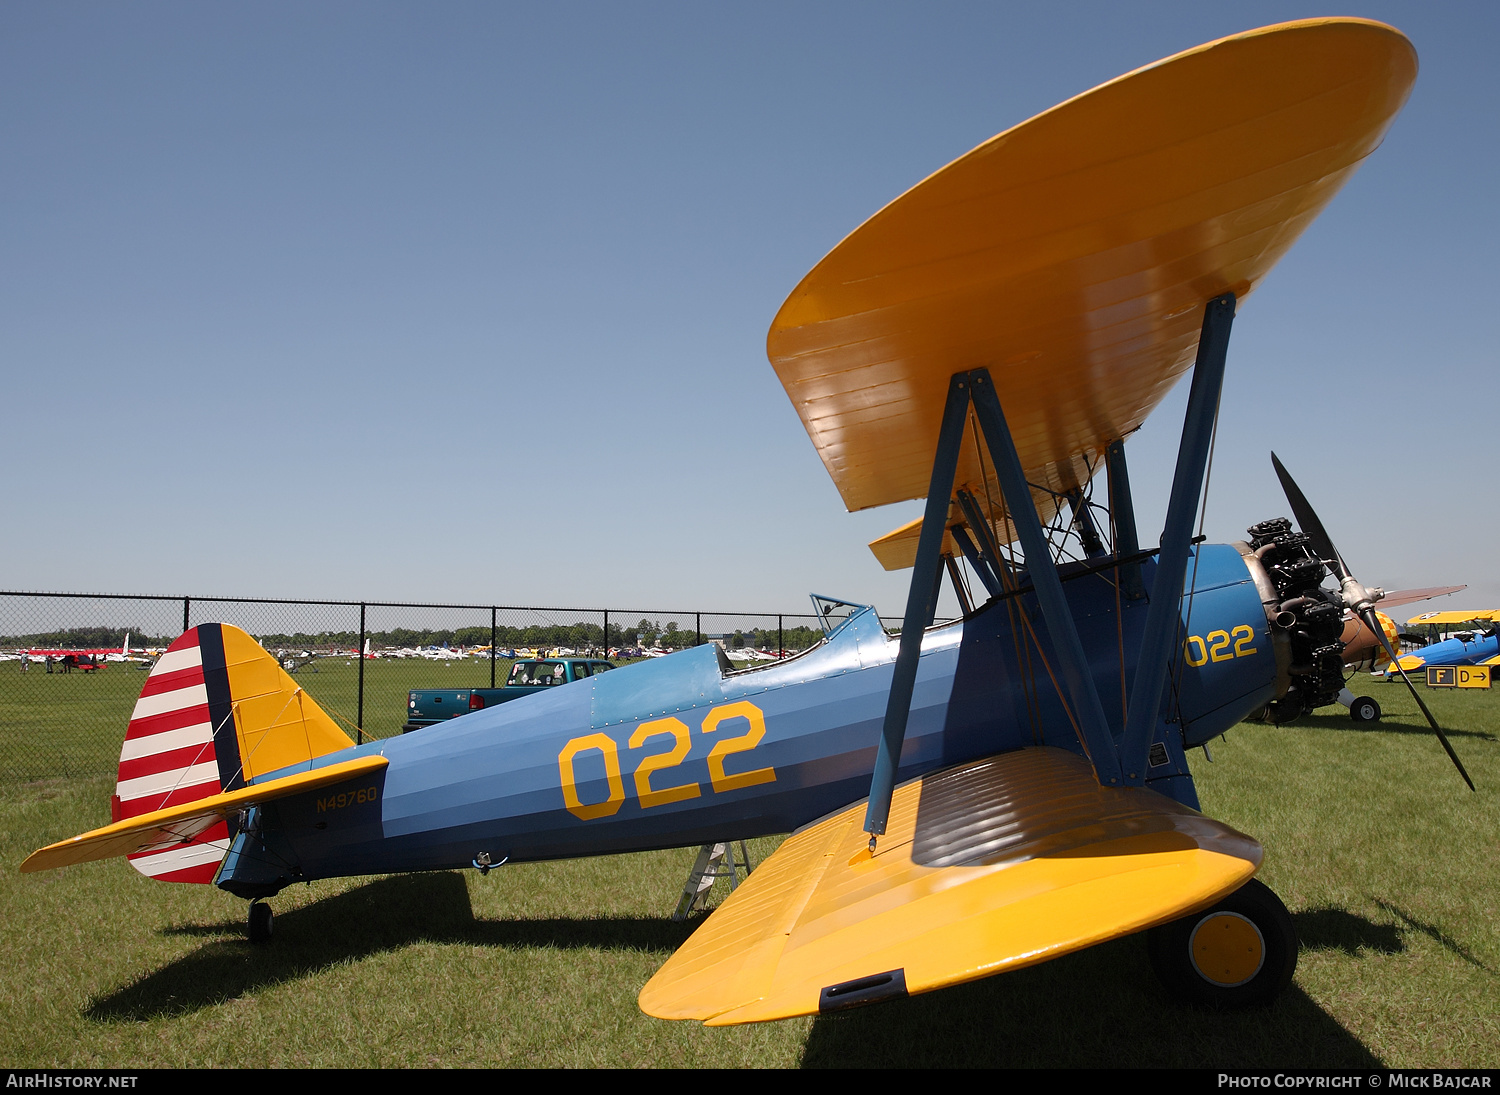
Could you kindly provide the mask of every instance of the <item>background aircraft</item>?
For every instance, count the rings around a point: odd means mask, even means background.
[[[1346,609],[1341,637],[1345,666],[1351,675],[1366,672],[1378,672],[1390,663],[1389,650],[1397,650],[1402,638],[1395,622],[1383,612],[1373,613],[1382,633],[1378,637],[1367,623],[1350,610]],[[1389,594],[1378,588],[1371,591],[1377,602],[1388,609],[1458,592],[1468,587],[1460,585],[1395,591]],[[1356,694],[1346,686],[1338,695],[1335,701],[1349,710],[1351,718],[1358,722],[1378,721],[1381,715],[1380,705],[1373,697]]]
[[[48,657],[59,659],[66,656],[96,658],[100,660],[119,660],[131,654],[129,633],[127,633],[121,647],[109,648],[84,648],[68,647],[46,648],[28,648],[23,652],[34,660],[41,660]]]
[[[1282,478],[1302,533],[1280,519],[1253,525],[1245,547],[1196,543],[1193,534],[1236,309],[1383,138],[1417,74],[1411,44],[1383,24],[1336,19],[1287,24],[1214,42],[1119,78],[992,139],[917,185],[844,239],[794,290],[772,324],[767,351],[824,464],[850,509],[925,497],[903,627],[893,640],[870,607],[819,596],[824,642],[779,663],[734,672],[716,645],[694,647],[400,737],[357,746],[242,631],[208,623],[183,634],[152,670],[127,732],[112,825],[34,852],[28,872],[123,853],[152,877],[212,883],[251,900],[251,938],[270,936],[268,898],[294,882],[339,875],[438,869],[692,844],[796,830],[652,978],[640,998],[649,1014],[727,1024],[843,1009],[993,974],[1147,928],[1162,979],[1194,1000],[1228,1006],[1266,1001],[1287,985],[1296,961],[1296,933],[1280,899],[1252,878],[1264,854],[1255,840],[1201,814],[1186,753],[1269,702],[1305,711],[1342,683],[1341,618],[1346,607],[1373,622],[1373,597],[1354,580],[1289,476]],[[1189,366],[1194,376],[1161,546],[1139,548],[1123,444]],[[931,627],[950,534],[989,596],[956,623]],[[1108,519],[1086,535],[1065,512],[1086,513],[1098,470],[1108,473]],[[1323,591],[1324,559],[1336,561],[1341,593]],[[954,506],[976,513],[964,529],[946,524]],[[1081,558],[1061,548],[1076,533]]]
[[[106,663],[136,662],[148,663],[154,660],[161,652],[160,648],[131,648],[130,635],[127,631],[121,647],[115,648],[81,648],[71,647],[49,648],[28,648],[17,653],[16,657],[23,657],[35,662],[43,662],[49,658],[56,662],[61,662],[68,658],[75,659],[73,664],[92,669]]]
[[[1430,666],[1497,664],[1500,658],[1500,612],[1492,610],[1450,610],[1442,612],[1423,613],[1407,621],[1407,628],[1429,628],[1433,636],[1455,626],[1465,628],[1447,638],[1427,642],[1417,650],[1404,654],[1399,660],[1399,669],[1410,673]],[[1398,666],[1386,668],[1386,677],[1398,671]]]
[[[1352,672],[1368,672],[1377,670],[1389,660],[1379,639],[1364,622],[1351,613],[1346,612],[1344,630],[1340,639],[1344,646],[1345,664]],[[1467,585],[1458,585],[1394,591],[1387,593],[1380,589],[1372,590],[1382,608],[1389,609],[1462,591]],[[1383,612],[1376,612],[1383,631],[1392,644],[1407,640],[1395,622]]]

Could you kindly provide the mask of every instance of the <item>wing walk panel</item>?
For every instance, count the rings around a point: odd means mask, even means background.
[[[1254,840],[1148,790],[1100,788],[1086,759],[1062,750],[1035,747],[930,774],[895,790],[887,831],[874,858],[867,854],[862,802],[794,834],[752,874],[655,975],[640,993],[641,1009],[659,1018],[697,1018],[721,1026],[817,1013],[824,990],[887,974],[901,974],[907,992],[918,993],[1034,963],[1171,920],[1239,888],[1258,868],[1262,850]]]

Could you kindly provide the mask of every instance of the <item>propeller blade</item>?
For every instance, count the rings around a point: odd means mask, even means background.
[[[1309,502],[1274,452],[1271,453],[1273,465],[1298,525],[1302,532],[1309,537],[1315,550],[1324,561],[1337,568],[1335,575],[1341,582],[1351,574],[1330,538]]]
[[[1362,616],[1367,626],[1374,632],[1385,649],[1393,664],[1401,676],[1446,752],[1471,790],[1476,790],[1475,785],[1430,711],[1399,661],[1398,657],[1381,627],[1373,609],[1368,609]]]
[[[1473,782],[1432,714],[1402,667],[1375,613],[1373,596],[1355,579],[1305,496],[1273,451],[1272,458],[1274,467],[1299,527],[1310,539],[1314,548],[1325,561],[1336,568],[1335,575],[1339,580],[1344,591],[1346,607],[1355,611],[1384,648],[1446,752],[1471,790],[1476,790]]]

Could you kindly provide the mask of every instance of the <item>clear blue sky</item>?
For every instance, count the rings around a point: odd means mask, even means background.
[[[783,297],[830,247],[893,196],[994,133],[1129,69],[1230,32],[1327,11],[1282,3],[1026,4],[11,4],[0,7],[0,355],[6,399],[0,585],[12,589],[265,595],[797,611],[811,589],[902,609],[905,578],[882,573],[863,544],[918,512],[915,505],[847,515],[764,356],[764,334]],[[1490,577],[1496,540],[1494,328],[1500,5],[1365,3],[1352,13],[1391,21],[1413,38],[1423,66],[1413,97],[1383,146],[1243,309],[1235,328],[1206,528],[1213,540],[1237,539],[1248,523],[1286,512],[1266,455],[1273,446],[1300,480],[1360,577],[1390,586],[1469,582],[1475,607],[1500,607],[1500,582]],[[1159,528],[1181,415],[1179,390],[1130,444],[1145,539]]]

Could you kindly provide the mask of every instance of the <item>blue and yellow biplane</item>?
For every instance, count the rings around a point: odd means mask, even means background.
[[[1500,610],[1447,610],[1423,613],[1407,621],[1408,635],[1421,633],[1415,629],[1428,629],[1431,640],[1417,650],[1406,653],[1384,670],[1387,677],[1399,671],[1411,672],[1431,666],[1500,665]],[[1440,628],[1444,635],[1438,638]]]
[[[123,853],[154,878],[211,883],[249,900],[252,939],[270,935],[269,898],[293,882],[358,874],[498,867],[509,862],[643,850],[793,832],[644,986],[639,1004],[650,1015],[728,1024],[826,1012],[984,977],[1148,928],[1157,970],[1189,998],[1224,1006],[1268,1000],[1290,981],[1298,942],[1285,906],[1253,877],[1263,858],[1257,841],[1200,813],[1187,753],[1267,704],[1309,710],[1342,684],[1341,646],[1318,638],[1361,600],[1351,575],[1339,594],[1320,587],[1337,553],[1292,499],[1303,533],[1272,520],[1235,546],[1201,544],[1193,534],[1235,310],[1377,146],[1408,96],[1418,67],[1412,45],[1392,27],[1348,18],[1281,24],[1214,42],[1127,74],[996,136],[900,196],[841,242],[791,293],[769,331],[768,356],[850,510],[925,497],[925,517],[874,545],[886,563],[913,569],[900,636],[888,635],[871,607],[818,597],[826,635],[816,648],[776,663],[735,671],[713,645],[639,663],[409,735],[356,745],[248,635],[228,625],[202,624],[180,637],[150,674],[127,731],[112,825],[39,850],[22,867],[32,872]],[[1189,367],[1194,375],[1161,545],[1140,546],[1123,443]],[[964,618],[933,627],[939,583],[963,569]],[[1094,481],[1107,483],[1108,505],[1092,500]]]

